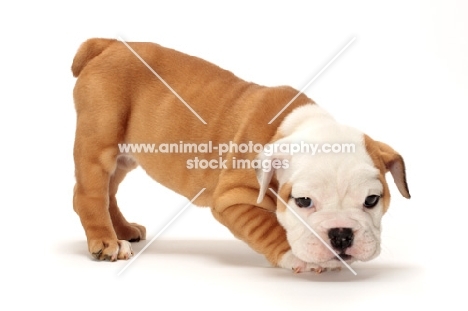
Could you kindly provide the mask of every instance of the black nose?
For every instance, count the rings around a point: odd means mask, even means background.
[[[353,241],[354,237],[353,231],[349,228],[333,228],[328,231],[328,236],[330,240],[332,247],[342,252],[343,251],[348,248],[352,246]]]

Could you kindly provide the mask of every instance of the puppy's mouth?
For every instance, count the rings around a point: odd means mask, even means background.
[[[340,254],[338,254],[341,259],[345,261],[350,260],[354,257],[348,254],[342,253]],[[335,260],[341,260],[337,257],[332,258]]]

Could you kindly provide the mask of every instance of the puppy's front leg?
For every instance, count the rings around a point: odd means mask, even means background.
[[[212,207],[212,212],[215,218],[229,229],[238,238],[244,241],[253,249],[259,253],[263,254],[272,265],[284,268],[291,269],[296,273],[304,271],[319,271],[320,267],[311,263],[306,263],[298,258],[291,252],[291,248],[287,240],[285,230],[279,223],[276,217],[275,213],[253,205],[243,204],[239,204],[221,208]]]

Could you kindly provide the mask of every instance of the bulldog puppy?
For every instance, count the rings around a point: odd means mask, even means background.
[[[89,251],[97,260],[129,259],[133,253],[129,242],[147,238],[145,227],[126,220],[119,209],[116,198],[118,187],[128,172],[140,165],[153,179],[191,200],[199,194],[193,204],[209,207],[214,217],[228,228],[235,236],[266,257],[272,265],[299,271],[333,269],[341,267],[341,261],[294,215],[293,210],[347,263],[370,260],[380,253],[380,221],[389,206],[390,196],[385,174],[390,172],[401,194],[409,199],[403,158],[388,145],[374,140],[357,130],[338,123],[326,112],[305,95],[289,87],[267,87],[244,81],[229,72],[201,59],[152,43],[125,43],[110,39],[90,39],[82,44],[73,60],[72,71],[77,79],[74,94],[77,122],[74,151],[76,181],[73,204],[86,233]],[[322,146],[354,145],[352,152],[320,152],[328,150]],[[315,146],[315,151],[290,149],[283,146]],[[126,148],[130,145],[152,145],[156,149]],[[235,148],[239,146],[264,146],[264,150]],[[200,145],[214,147],[209,150],[195,147]],[[174,147],[168,152],[162,146]]]

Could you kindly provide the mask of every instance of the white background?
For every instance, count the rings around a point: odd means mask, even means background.
[[[19,2],[0,5],[0,62],[1,234],[2,256],[0,268],[3,289],[0,293],[2,304],[14,309],[30,306],[62,307],[68,309],[128,308],[175,309],[181,307],[212,309],[365,310],[443,306],[452,310],[466,308],[463,286],[466,281],[466,142],[467,125],[465,107],[468,103],[468,5],[461,1],[393,1],[383,5],[373,1],[285,1],[251,2],[238,0],[230,2],[184,1],[133,1]],[[377,260],[355,265],[356,277],[346,270],[336,273],[294,275],[289,271],[271,268],[265,260],[242,243],[234,240],[228,231],[214,220],[207,209],[191,207],[121,275],[117,275],[127,262],[108,263],[92,261],[88,255],[84,234],[77,215],[72,211],[72,190],[74,182],[72,151],[75,121],[72,93],[74,82],[70,69],[73,57],[79,45],[89,37],[118,37],[131,41],[152,41],[205,59],[233,72],[243,79],[266,85],[288,84],[300,90],[353,36],[356,41],[305,92],[340,121],[359,128],[374,138],[389,143],[405,157],[412,200],[400,198],[389,176],[393,198],[390,210],[384,218],[383,252]],[[119,194],[120,205],[128,219],[146,225],[149,240],[186,204],[187,200],[162,187],[138,170],[125,179]],[[136,252],[141,250],[145,242],[134,244]]]

